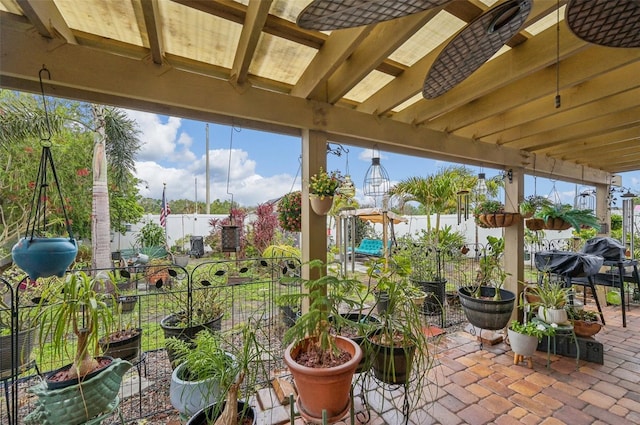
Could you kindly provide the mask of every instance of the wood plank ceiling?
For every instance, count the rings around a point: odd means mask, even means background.
[[[525,172],[579,182],[608,184],[612,173],[640,170],[640,49],[599,47],[578,39],[564,23],[565,1],[547,0],[534,0],[524,27],[496,55],[454,88],[434,99],[422,98],[423,81],[439,54],[456,33],[498,2],[493,0],[457,0],[438,8],[382,23],[356,28],[323,32],[298,28],[294,19],[310,0],[109,0],[0,0],[0,87],[38,92],[38,71],[45,63],[53,76],[45,87],[48,94],[215,122],[222,122],[296,135],[303,127],[326,132],[332,141],[494,168],[524,167]],[[561,107],[554,107],[557,91],[561,97]]]

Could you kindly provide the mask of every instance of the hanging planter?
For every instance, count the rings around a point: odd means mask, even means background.
[[[35,190],[28,220],[26,234],[12,249],[12,256],[14,263],[28,274],[30,278],[34,280],[40,277],[58,276],[62,277],[75,258],[78,250],[76,242],[72,235],[70,223],[58,179],[51,152],[51,132],[42,82],[42,74],[49,71],[44,66],[40,71],[39,75],[47,127],[46,134],[41,134],[42,153],[35,183]],[[43,236],[48,230],[47,225],[47,210],[49,199],[47,192],[48,187],[53,185],[46,179],[49,171],[54,179],[54,185],[57,190],[67,232],[69,237],[48,238]]]
[[[331,209],[333,205],[333,196],[327,196],[321,197],[314,195],[310,195],[310,202],[312,210],[318,215],[326,215]]]
[[[14,262],[18,267],[27,272],[30,278],[35,280],[40,277],[57,276],[62,278],[70,264],[74,261],[78,250],[75,239],[62,238],[26,237],[19,240],[17,244],[12,248],[12,257]]]
[[[545,228],[545,224],[544,220],[537,218],[531,218],[526,220],[525,219],[525,224],[528,229],[532,231],[537,231],[542,230]]]

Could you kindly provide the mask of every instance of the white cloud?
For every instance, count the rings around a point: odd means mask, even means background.
[[[178,140],[178,131],[181,125],[181,118],[170,117],[163,123],[159,115],[138,111],[130,110],[126,110],[127,115],[137,122],[140,132],[141,148],[138,154],[137,159],[141,161],[155,161],[166,160],[168,157],[178,161],[193,159],[193,153],[188,150],[191,144],[191,138],[187,135],[183,133]],[[178,142],[183,148],[177,149]]]

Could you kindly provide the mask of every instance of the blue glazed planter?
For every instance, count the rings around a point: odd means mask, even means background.
[[[40,277],[45,277],[54,276],[62,277],[71,263],[73,262],[77,254],[78,248],[75,239],[65,238],[32,238],[26,237],[19,240],[12,248],[12,257],[15,264],[23,270],[28,273],[29,277],[34,280]]]

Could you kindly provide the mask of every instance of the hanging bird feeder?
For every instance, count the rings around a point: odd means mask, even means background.
[[[238,252],[240,248],[240,239],[239,226],[231,225],[224,225],[221,230],[222,248],[222,252]]]
[[[44,66],[39,73],[46,124],[46,134],[41,134],[42,154],[35,184],[34,194],[27,224],[26,236],[20,239],[12,248],[12,256],[14,263],[28,274],[30,278],[34,280],[40,277],[58,276],[62,277],[77,255],[78,248],[76,241],[73,237],[51,152],[51,131],[42,81],[42,75],[45,71],[50,79],[50,73]],[[64,216],[64,221],[69,237],[57,237],[51,238],[43,236],[47,229],[47,208],[49,200],[47,192],[51,184],[48,179],[49,171],[53,178],[53,182],[58,194]]]

